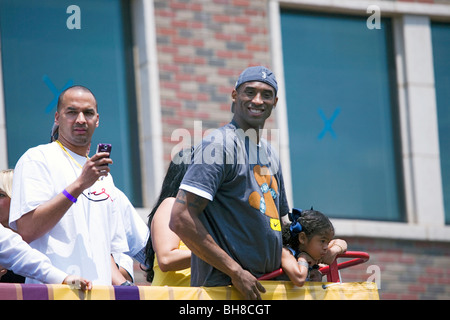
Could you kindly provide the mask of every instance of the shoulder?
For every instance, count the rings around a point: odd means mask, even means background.
[[[175,197],[168,197],[162,201],[155,213],[155,218],[160,215],[168,213],[170,216],[171,211],[176,199]]]
[[[39,160],[40,158],[44,158],[50,153],[52,154],[56,152],[55,146],[57,147],[56,143],[50,143],[48,144],[44,144],[40,145],[30,148],[23,154],[19,160],[32,160],[34,159]]]
[[[161,203],[158,209],[159,210],[161,208],[163,210],[171,209],[172,208],[174,203],[175,203],[176,198],[174,197],[167,197],[169,198],[164,199]]]

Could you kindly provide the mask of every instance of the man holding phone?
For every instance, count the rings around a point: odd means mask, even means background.
[[[58,139],[54,142],[29,149],[19,160],[15,168],[10,214],[10,226],[20,234],[26,242],[49,257],[53,265],[70,274],[76,274],[91,280],[94,284],[111,285],[111,273],[115,271],[111,254],[129,251],[120,213],[114,202],[117,194],[108,165],[113,163],[108,152],[100,152],[89,158],[88,153],[94,131],[100,125],[96,99],[90,90],[82,86],[73,86],[62,92],[59,98],[55,118],[55,124],[58,128]],[[34,280],[26,279],[30,284]]]

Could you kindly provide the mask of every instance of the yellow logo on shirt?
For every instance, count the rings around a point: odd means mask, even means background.
[[[270,170],[265,166],[255,165],[253,169],[254,176],[258,184],[263,195],[261,196],[259,192],[257,191],[252,192],[249,197],[249,204],[256,209],[257,209],[262,213],[271,218],[270,223],[271,228],[276,231],[281,231],[281,226],[279,218],[279,214],[276,206],[274,200],[277,197],[278,187],[276,179],[270,174]]]

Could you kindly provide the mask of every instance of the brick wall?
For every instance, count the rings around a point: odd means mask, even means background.
[[[376,275],[373,271],[366,269],[371,265],[378,266],[380,271],[379,293],[381,299],[450,299],[450,244],[437,242],[423,241],[412,241],[389,239],[357,238],[344,238],[348,243],[349,250],[366,252],[370,254],[370,260],[364,264],[342,270],[341,277],[344,282],[365,281],[372,275]]]
[[[264,65],[270,68],[269,35],[266,0],[154,0],[161,96],[164,151],[166,161],[170,160],[171,151],[180,141],[171,141],[172,132],[179,127],[193,130],[194,121],[202,121],[203,130],[219,127],[229,122],[233,116],[230,110],[232,89],[241,71],[251,65]],[[266,128],[271,127],[274,121],[272,116],[266,124]]]

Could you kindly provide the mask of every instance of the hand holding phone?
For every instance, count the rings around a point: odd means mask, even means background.
[[[108,158],[110,158],[112,147],[112,146],[113,145],[104,143],[100,143],[97,145],[97,149],[96,153],[103,152],[108,152],[109,154]]]

